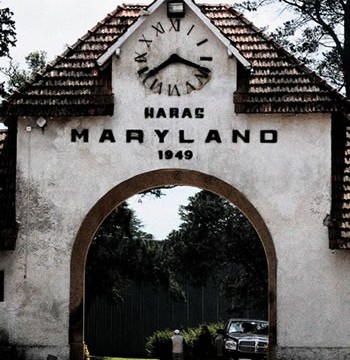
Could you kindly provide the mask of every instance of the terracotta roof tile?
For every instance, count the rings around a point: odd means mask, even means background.
[[[199,5],[200,9],[231,43],[253,65],[250,73],[239,67],[238,78],[238,90],[233,96],[236,113],[291,113],[337,112],[349,109],[349,102],[329,86],[325,82],[272,40],[266,36],[239,13],[227,5]],[[141,5],[122,5],[107,16],[41,72],[31,81],[10,97],[2,109],[2,115],[80,116],[109,115],[113,113],[114,101],[111,89],[111,66],[100,70],[96,61],[138,18],[145,7]],[[332,165],[332,210],[329,221],[330,248],[350,248],[350,127],[342,117],[336,114],[338,118],[334,121]],[[5,192],[0,192],[0,222],[4,220],[0,225],[0,247],[13,247],[13,235],[16,227],[15,220],[14,190],[15,178],[15,141],[8,141],[16,138],[13,129],[13,137],[0,137],[0,187],[7,186],[9,198],[3,198]]]
[[[242,82],[238,84],[238,90],[234,97],[236,112],[323,112],[338,110],[348,105],[347,101],[335,92],[319,78],[259,30],[242,15],[227,5],[206,5],[198,5],[201,10],[211,21],[231,42],[252,65],[252,72],[242,77]],[[8,115],[104,115],[113,113],[113,99],[110,80],[110,66],[103,70],[98,68],[96,61],[128,28],[138,18],[145,7],[141,5],[122,5],[108,15],[33,79],[10,98],[3,112]],[[71,108],[64,108],[65,104]]]
[[[329,228],[330,249],[350,249],[350,165],[350,126],[349,121],[346,117],[339,114],[337,114],[332,117],[334,117],[332,133],[332,203],[331,214],[327,224]]]

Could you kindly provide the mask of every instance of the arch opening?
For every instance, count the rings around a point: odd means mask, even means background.
[[[268,318],[270,325],[269,339],[270,343],[269,358],[274,359],[273,351],[276,340],[276,267],[277,263],[273,241],[263,220],[257,211],[244,195],[227,183],[215,177],[194,171],[184,170],[157,170],[136,176],[118,185],[102,197],[89,212],[82,223],[73,246],[71,262],[70,312],[69,335],[71,359],[83,360],[84,322],[84,303],[85,299],[84,292],[85,264],[90,244],[97,230],[111,211],[124,201],[136,194],[149,189],[170,185],[194,186],[217,194],[229,201],[242,211],[254,227],[260,238],[265,251],[268,269]]]

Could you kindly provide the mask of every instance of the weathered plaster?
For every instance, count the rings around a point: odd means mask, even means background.
[[[82,311],[81,299],[83,284],[79,283],[77,292],[71,288],[71,274],[75,271],[82,273],[88,243],[105,216],[124,199],[122,195],[103,203],[103,209],[90,219],[89,214],[107,194],[122,185],[127,197],[134,194],[127,189],[132,178],[141,178],[154,171],[181,170],[180,183],[191,185],[193,172],[215,180],[207,189],[215,191],[216,183],[225,183],[229,189],[221,195],[229,197],[237,190],[246,201],[241,207],[251,205],[254,209],[253,224],[257,217],[271,242],[270,260],[277,268],[277,287],[272,286],[277,302],[270,307],[277,315],[277,359],[310,359],[317,354],[317,359],[346,359],[346,348],[348,344],[348,321],[350,317],[348,273],[350,269],[349,253],[331,252],[328,248],[327,228],[321,223],[330,209],[331,171],[330,114],[288,115],[238,115],[234,113],[233,94],[236,89],[236,60],[229,57],[225,47],[189,12],[187,21],[196,23],[198,39],[209,38],[213,58],[211,79],[202,89],[180,97],[154,94],[143,87],[133,61],[140,36],[149,32],[151,24],[163,19],[164,8],[160,7],[121,47],[119,58],[113,57],[113,91],[115,95],[115,113],[112,117],[51,118],[43,131],[37,127],[34,118],[20,118],[18,133],[17,211],[20,227],[16,250],[0,254],[1,268],[5,270],[5,302],[0,303],[0,328],[4,338],[17,345],[28,359],[44,360],[50,354],[69,359],[69,340],[78,349],[82,341],[82,333],[73,328],[69,337],[69,316],[78,318]],[[204,108],[204,118],[144,118],[145,107],[189,109]],[[158,150],[192,150],[193,158],[189,160],[160,160]],[[71,129],[89,129],[89,142],[71,142]],[[250,143],[232,142],[233,129],[241,131],[249,130],[251,135]],[[262,130],[277,131],[278,139],[277,143],[261,143],[259,137]],[[143,130],[144,142],[126,141],[126,131],[132,129]],[[91,220],[89,224],[89,235],[84,246],[75,242],[83,230],[81,226],[87,218]],[[184,57],[199,54],[191,48],[181,47],[181,40],[176,33],[173,42]],[[112,131],[116,142],[98,142],[104,129]],[[212,141],[205,143],[208,131],[217,130],[221,137],[221,142]],[[153,130],[170,130],[163,144]],[[195,140],[190,143],[180,143],[179,130],[185,131],[185,138]],[[73,249],[76,257],[83,256],[76,269],[71,258]],[[159,54],[165,53],[170,43],[163,43]],[[145,189],[142,183],[129,189]],[[27,126],[32,126],[32,131],[26,131]]]
[[[308,347],[282,347],[278,349],[277,354],[277,358],[280,360],[308,360],[323,359],[342,360],[346,360],[350,359],[350,347],[340,348],[316,347],[312,347],[306,346]]]

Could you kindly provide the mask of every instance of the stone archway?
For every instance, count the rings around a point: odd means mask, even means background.
[[[262,218],[252,204],[236,189],[227,183],[213,176],[190,170],[167,169],[148,172],[134,177],[119,184],[103,196],[88,213],[81,225],[75,240],[72,251],[71,263],[70,296],[69,338],[70,346],[70,360],[83,360],[84,322],[84,295],[85,263],[90,243],[96,231],[111,211],[128,198],[140,192],[157,187],[168,185],[185,185],[198,187],[215,193],[225,198],[237,206],[246,216],[255,228],[262,242],[266,255],[268,267],[268,282],[270,337],[270,352],[269,359],[275,359],[274,350],[276,342],[276,308],[277,262],[275,248],[269,232]]]

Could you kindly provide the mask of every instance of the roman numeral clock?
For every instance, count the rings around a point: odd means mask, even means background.
[[[136,72],[140,82],[147,92],[161,95],[174,96],[183,96],[202,89],[210,80],[212,75],[211,65],[213,61],[213,56],[211,52],[210,40],[206,37],[202,27],[197,24],[183,18],[166,18],[166,19],[152,23],[144,29],[140,37],[136,40],[133,62],[136,67]]]

